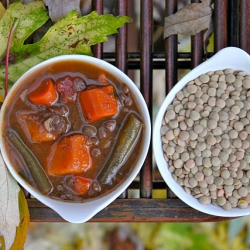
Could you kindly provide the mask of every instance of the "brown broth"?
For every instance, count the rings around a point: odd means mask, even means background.
[[[25,79],[18,90],[14,93],[5,116],[5,129],[12,128],[17,132],[24,142],[32,151],[40,163],[44,167],[55,141],[33,143],[27,136],[17,119],[17,114],[21,111],[29,112],[32,111],[42,110],[46,113],[47,108],[30,104],[26,96],[24,102],[20,97],[24,92],[27,89],[46,78],[52,78],[55,82],[59,79],[68,76],[75,77],[79,77],[85,80],[87,88],[103,84],[98,81],[99,76],[104,73],[107,79],[109,84],[113,85],[119,105],[119,111],[117,115],[88,124],[85,119],[79,106],[78,97],[75,101],[64,104],[60,97],[55,105],[67,105],[69,112],[68,119],[71,125],[67,134],[82,133],[86,132],[86,126],[90,125],[95,127],[97,131],[96,135],[92,137],[93,141],[99,140],[99,144],[89,146],[90,152],[94,154],[100,152],[98,156],[91,155],[92,163],[92,167],[87,171],[77,175],[94,180],[95,183],[97,174],[103,166],[109,156],[116,139],[119,130],[123,124],[125,118],[130,112],[134,112],[140,117],[139,111],[131,92],[123,91],[124,84],[114,77],[108,72],[91,64],[84,63],[84,62],[67,61],[63,62],[54,63],[53,66],[43,68],[29,76]],[[137,160],[141,146],[142,132],[136,146],[110,185],[103,185],[99,191],[95,191],[91,188],[87,195],[78,195],[73,192],[66,186],[67,180],[72,175],[60,176],[49,176],[54,188],[49,196],[59,199],[76,201],[80,201],[102,195],[110,191],[122,182],[131,171]],[[24,179],[34,186],[34,183],[30,180],[30,176],[25,169],[24,162],[15,151],[10,144],[6,143],[9,155],[12,163]],[[117,123],[113,132],[108,131],[105,125],[109,121]],[[57,140],[66,135],[62,134]],[[130,102],[132,99],[132,105]]]

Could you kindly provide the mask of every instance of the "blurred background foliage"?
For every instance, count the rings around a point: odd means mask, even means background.
[[[42,222],[31,223],[29,232],[25,246],[25,250],[81,250],[85,249],[92,250],[144,250],[194,250],[198,249],[207,250],[246,250],[250,249],[249,235],[250,229],[250,216],[222,222],[190,223],[86,223],[82,224],[60,223],[40,223]]]

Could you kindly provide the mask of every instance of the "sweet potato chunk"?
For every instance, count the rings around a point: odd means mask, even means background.
[[[44,127],[40,117],[36,114],[32,114],[20,113],[18,117],[18,120],[20,123],[27,136],[28,137],[29,137],[31,141],[36,143],[39,142],[43,142],[56,140],[58,136],[54,133],[47,131],[46,130]]]
[[[58,175],[75,174],[84,172],[88,170],[91,166],[91,160],[88,147],[86,145],[86,137],[81,134],[75,134],[66,136],[61,139],[53,146],[52,153],[48,160],[48,174],[53,175]]]
[[[91,183],[92,185],[92,181],[93,180],[89,179],[79,176],[73,176],[69,184],[69,188],[70,188],[76,193],[80,195],[84,195],[88,193],[90,189]]]
[[[81,108],[85,117],[88,122],[93,122],[103,118],[110,117],[118,113],[118,106],[117,101],[114,94],[114,89],[112,85],[106,85],[108,86],[98,87],[82,91],[79,95],[79,99]]]
[[[39,105],[43,105],[48,106],[50,105],[57,100],[57,94],[54,83],[52,79],[45,79],[39,84],[37,88],[28,93],[28,97],[29,101],[35,104]]]

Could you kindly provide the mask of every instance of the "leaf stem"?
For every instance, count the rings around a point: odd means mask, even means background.
[[[4,99],[7,96],[8,92],[8,73],[9,59],[10,45],[13,34],[14,31],[18,23],[18,19],[16,18],[15,18],[9,34],[8,39],[7,47],[6,51],[6,55],[5,70],[5,84]]]

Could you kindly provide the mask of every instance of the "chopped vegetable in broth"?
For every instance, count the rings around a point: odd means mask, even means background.
[[[54,63],[52,66],[41,69],[33,74],[26,77],[19,88],[13,95],[9,104],[8,111],[5,115],[5,136],[7,143],[7,147],[12,163],[23,178],[42,193],[57,199],[81,202],[81,201],[103,195],[116,187],[120,182],[124,181],[136,163],[142,144],[141,140],[144,129],[140,113],[133,95],[128,87],[109,73],[94,65],[74,60]]]

